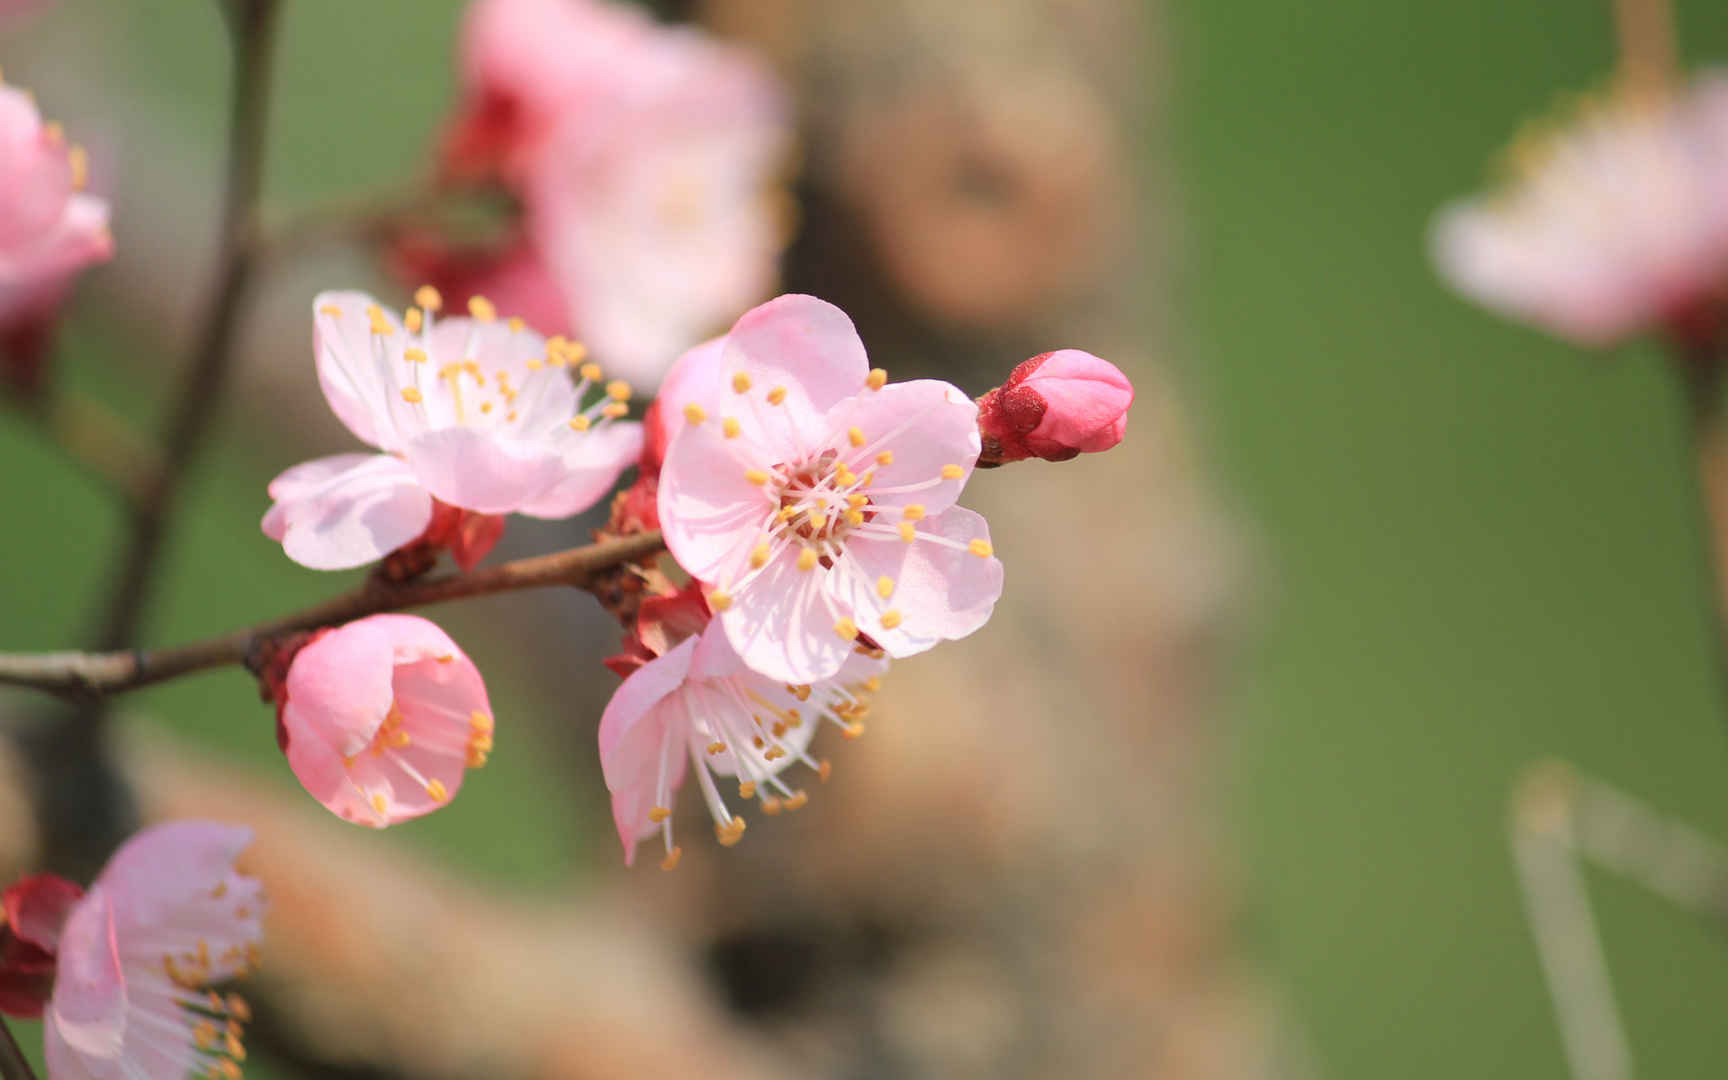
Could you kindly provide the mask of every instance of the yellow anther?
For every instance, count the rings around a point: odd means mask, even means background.
[[[240,1022],[250,1022],[252,1018],[250,1007],[240,995],[231,993],[225,998],[224,1003],[227,1012]],[[248,962],[251,966],[259,966],[255,947],[249,947]]]
[[[571,428],[579,432],[587,431],[591,426],[591,419],[584,415],[579,415],[572,418],[568,423]]]
[[[415,307],[410,307],[405,310],[403,317],[403,322],[407,330],[412,333],[419,333],[423,327],[423,316],[421,310]]]
[[[236,1035],[231,1032],[226,1035],[224,1042],[224,1048],[231,1058],[237,1061],[244,1061],[246,1056],[243,1046]]]
[[[664,822],[671,814],[671,808],[662,806],[654,806],[649,810],[648,815],[650,821],[656,824]]]
[[[813,688],[807,684],[802,685],[788,686],[788,691],[794,695],[801,703],[808,700]]]
[[[738,792],[740,798],[750,799],[755,797],[757,789],[756,782],[747,780],[740,782]]]
[[[887,381],[887,374],[885,370],[881,368],[875,368],[870,370],[866,380],[866,385],[873,390],[881,390]]]
[[[490,414],[494,408],[494,403],[490,401],[481,403],[480,410],[482,414]]]
[[[865,733],[865,726],[860,722],[854,721],[843,726],[842,731],[843,737],[849,740],[857,739]]]
[[[324,304],[319,309],[319,313],[329,317],[338,319],[342,317],[342,310],[339,306],[332,304]]]
[[[386,815],[388,807],[388,800],[385,794],[381,792],[375,792],[371,797],[370,802],[373,809],[378,815]]]
[[[414,301],[416,305],[430,312],[436,312],[442,308],[442,297],[438,290],[428,284],[420,287],[414,292]]]
[[[869,497],[861,493],[855,493],[847,497],[847,502],[850,507],[854,509],[860,509],[869,503]]]
[[[620,402],[611,401],[601,409],[601,414],[604,418],[617,419],[628,415],[628,406]]]
[[[964,470],[962,466],[957,464],[945,464],[941,470],[941,477],[944,479],[961,479],[964,475]]]
[[[763,749],[766,745],[762,737],[758,735],[752,737],[752,743],[755,748],[759,750]],[[755,719],[760,722],[759,718],[753,717]]]
[[[707,744],[706,751],[711,755],[717,755],[725,752],[727,748],[727,744],[722,741],[717,741]]]
[[[820,511],[814,511],[808,514],[808,523],[813,530],[821,530],[827,523],[827,515]]]
[[[722,612],[728,610],[732,603],[732,597],[724,591],[717,589],[710,593],[708,598],[711,607],[716,611]]]
[[[424,350],[414,347],[409,347],[404,350],[404,358],[407,362],[419,364],[423,364],[428,362],[428,357]]]
[[[809,799],[807,792],[800,790],[784,800],[785,809],[789,811],[796,811],[803,808],[808,803]]]
[[[859,427],[853,426],[849,428],[848,437],[850,444],[854,447],[862,447],[866,441],[864,434]]]
[[[497,312],[493,303],[483,296],[475,295],[468,302],[468,307],[471,317],[486,324],[495,321],[497,317]]]
[[[524,363],[529,371],[536,371],[543,370],[546,364],[546,361],[536,358],[530,358]]]
[[[915,521],[922,520],[926,515],[926,507],[922,504],[907,504],[902,511],[902,516],[905,521]]]
[[[771,732],[775,738],[783,738],[786,734],[788,730],[788,724],[783,721],[776,721],[771,728]]]
[[[757,545],[752,551],[750,558],[750,567],[759,569],[766,564],[770,555],[769,544],[763,543]]]
[[[789,522],[798,515],[799,511],[795,506],[785,506],[780,509],[776,515],[777,522],[784,523]]]
[[[717,840],[722,846],[729,847],[735,846],[743,836],[746,826],[744,819],[735,815],[727,825],[716,824],[715,828]]]
[[[785,400],[787,393],[785,386],[776,386],[770,390],[766,396],[767,404],[774,405],[779,405]]]
[[[88,155],[85,149],[80,146],[74,145],[69,147],[67,155],[71,176],[71,182],[74,190],[83,190],[87,184],[88,176]]]
[[[765,760],[770,761],[774,761],[786,756],[787,752],[783,747],[777,746],[768,748],[764,755]]]
[[[895,583],[893,579],[885,575],[879,577],[876,583],[876,590],[879,597],[883,599],[888,599],[893,594],[895,587]]]
[[[194,1042],[199,1050],[210,1050],[214,1045],[217,1038],[217,1033],[215,1025],[206,1020],[195,1025],[193,1032]]]
[[[884,629],[889,630],[897,628],[902,622],[902,614],[896,609],[890,609],[882,613],[880,620],[880,624]]]
[[[850,486],[857,481],[857,475],[844,463],[840,463],[835,466],[835,476],[837,483],[843,486]]]
[[[875,470],[871,469],[864,474],[859,485],[862,489],[869,489],[873,484],[875,477]]]
[[[900,537],[903,542],[910,543],[914,541],[916,537],[916,531],[915,526],[912,522],[902,521],[898,527]]]
[[[849,525],[856,526],[862,525],[865,520],[863,512],[855,509],[849,509],[843,512],[844,519]]]
[[[394,749],[403,749],[411,746],[411,737],[408,731],[401,728],[397,728],[389,733],[386,739],[389,746]]]
[[[971,541],[968,545],[968,551],[972,554],[981,558],[989,558],[993,553],[993,547],[988,540],[980,538]]]
[[[851,618],[843,617],[835,623],[834,629],[837,635],[846,640],[851,641],[856,640],[859,635],[859,630]]]
[[[895,456],[891,450],[884,450],[875,456],[876,463],[881,466],[887,466],[892,464]]]
[[[868,693],[875,693],[880,690],[881,682],[880,678],[876,676],[871,676],[861,684],[864,690]]]
[[[729,439],[737,437],[740,433],[740,425],[737,419],[731,417],[727,417],[723,419],[722,428],[724,437]]]
[[[581,364],[577,373],[584,379],[597,383],[602,377],[602,369],[598,364],[592,363]],[[584,347],[578,346],[572,346],[579,349]]]
[[[436,802],[445,802],[449,797],[448,789],[441,779],[432,779],[425,786],[425,790],[428,796]]]
[[[806,547],[800,551],[797,561],[797,568],[801,571],[810,571],[816,566],[818,559],[817,553],[814,548]]]
[[[682,852],[681,846],[674,846],[667,854],[660,864],[660,868],[664,871],[670,871],[675,870],[681,860]]]
[[[469,720],[470,729],[477,732],[489,732],[493,730],[494,724],[493,718],[488,714],[478,711],[472,711]]]
[[[510,317],[507,321],[507,327],[512,332],[520,332],[525,329],[526,324],[524,319],[520,317]]]
[[[767,473],[759,469],[752,468],[746,470],[744,474],[744,479],[751,484],[759,486],[763,485],[768,481],[769,477]]]
[[[621,380],[613,380],[606,385],[605,393],[616,402],[625,402],[631,399],[632,389],[628,382]]]
[[[742,394],[746,392],[751,388],[752,382],[750,376],[744,372],[736,372],[731,379],[731,385],[735,393]]]
[[[423,396],[420,390],[414,387],[404,387],[401,391],[401,396],[405,402],[412,404],[417,404],[423,401]]]
[[[761,808],[765,815],[776,816],[782,811],[782,803],[780,799],[776,797],[766,797],[761,804]]]
[[[830,761],[824,758],[819,760],[817,766],[818,777],[820,782],[825,783],[830,779],[832,771],[832,766]]]
[[[394,333],[394,328],[388,321],[381,308],[376,305],[369,305],[366,311],[370,324],[370,333],[381,336],[389,336]]]
[[[58,145],[64,142],[64,131],[62,125],[57,122],[50,122],[43,125],[43,135],[48,142],[54,145]]]
[[[699,404],[691,403],[684,406],[683,413],[688,423],[698,425],[706,421],[706,412]]]
[[[562,368],[568,365],[568,361],[567,356],[561,351],[549,347],[545,361],[546,364],[554,368]]]

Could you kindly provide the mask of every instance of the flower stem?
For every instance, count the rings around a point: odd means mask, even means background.
[[[36,1080],[36,1075],[4,1020],[0,1020],[0,1080]]]

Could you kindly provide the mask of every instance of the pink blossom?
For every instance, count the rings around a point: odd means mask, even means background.
[[[536,297],[545,291],[532,280],[542,271],[563,300],[564,318],[544,325],[580,336],[601,361],[631,380],[650,386],[680,351],[714,332],[771,290],[788,216],[773,196],[790,142],[789,110],[782,88],[752,56],[688,28],[664,27],[625,5],[591,0],[481,0],[472,7],[462,41],[467,104],[445,146],[446,164],[458,176],[496,171],[523,203],[529,248],[516,247],[488,268],[511,288]]]
[[[1587,110],[1571,125],[1523,142],[1513,150],[1517,175],[1501,191],[1448,206],[1435,218],[1431,247],[1442,275],[1458,291],[1503,314],[1529,322],[1581,344],[1608,344],[1658,326],[1690,323],[1715,301],[1728,277],[1728,76],[1711,72],[1670,100],[1616,101]]]
[[[0,84],[0,346],[6,349],[5,366],[10,381],[31,388],[38,377],[39,353],[59,303],[78,270],[112,256],[107,201],[83,193],[87,159],[83,150],[68,143],[57,125],[45,124],[32,98],[22,90]]]
[[[1080,350],[1066,349],[1037,355],[1017,366],[1003,385],[988,392],[979,401],[979,427],[987,444],[985,456],[997,464],[1033,457],[1062,462],[1083,453],[1106,451],[1119,443],[1125,434],[1126,414],[1135,394],[1131,383],[1115,365]]]
[[[849,738],[862,734],[862,719],[888,665],[878,650],[856,645],[835,676],[793,686],[750,670],[715,622],[711,622],[695,588],[663,602],[660,611],[645,605],[643,627],[628,643],[626,655],[608,662],[627,677],[605,709],[598,732],[601,760],[627,865],[633,864],[639,841],[659,833],[666,853],[661,865],[668,870],[677,865],[682,849],[674,842],[672,812],[675,796],[692,767],[720,843],[729,847],[743,836],[745,820],[731,812],[716,779],[736,779],[739,799],[756,799],[766,815],[802,808],[808,793],[787,783],[782,776],[793,764],[802,764],[826,781],[830,764],[810,756],[809,747],[823,719],[837,725]]]
[[[306,790],[329,810],[348,821],[380,828],[418,817],[442,807],[458,793],[467,769],[484,765],[492,748],[493,716],[478,668],[440,628],[421,617],[385,614],[365,618],[319,635],[299,650],[289,665],[283,690],[277,694],[279,734],[291,768]]]
[[[55,936],[56,976],[44,1017],[45,1054],[50,1077],[101,1080],[178,1080],[189,1075],[239,1078],[244,1052],[239,1041],[240,1023],[250,1018],[249,1009],[237,995],[222,996],[203,987],[245,974],[255,963],[264,903],[258,881],[235,873],[234,860],[252,839],[249,829],[189,820],[141,830],[121,847],[86,894],[71,905]]]
[[[660,478],[659,516],[671,553],[690,574],[711,585],[710,600],[732,645],[754,670],[783,682],[806,683],[838,673],[862,634],[894,657],[908,656],[975,631],[987,620],[1002,589],[1002,574],[983,517],[954,505],[980,452],[976,405],[952,385],[932,379],[887,385],[885,372],[869,369],[863,345],[843,311],[813,297],[788,295],[751,310],[734,325],[716,359],[690,374],[682,428],[672,440]]]
[[[603,497],[641,450],[641,425],[620,420],[631,389],[621,381],[606,385],[606,394],[584,410],[579,402],[602,378],[598,366],[583,362],[580,348],[558,338],[547,341],[516,320],[499,320],[485,299],[471,301],[474,317],[435,319],[438,296],[424,289],[403,323],[362,293],[322,293],[315,300],[317,370],[327,401],[352,433],[383,453],[337,455],[300,464],[277,476],[268,489],[275,502],[261,526],[297,562],[316,569],[351,568],[377,559],[422,535],[433,516],[433,499],[480,514],[518,513],[558,519],[583,511]]]

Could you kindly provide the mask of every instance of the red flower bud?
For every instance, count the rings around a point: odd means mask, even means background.
[[[1004,384],[979,398],[979,424],[984,446],[979,465],[997,465],[1030,457],[1054,461],[1068,460],[1082,453],[1106,451],[1121,441],[1125,431],[1126,413],[1135,396],[1131,382],[1115,365],[1080,350],[1067,349],[1038,355],[1017,366]]]
[[[0,926],[0,1013],[21,1018],[38,1018],[51,993],[60,934],[73,905],[84,893],[78,885],[52,874],[42,873],[24,878],[3,891],[4,924]]]

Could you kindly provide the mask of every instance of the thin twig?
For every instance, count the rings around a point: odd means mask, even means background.
[[[246,662],[259,644],[275,636],[342,623],[373,614],[415,608],[465,598],[561,584],[595,592],[606,571],[654,556],[665,548],[660,532],[647,532],[542,556],[521,559],[484,569],[405,584],[391,584],[374,579],[356,589],[309,608],[202,641],[162,649],[88,653],[0,654],[0,683],[35,688],[73,699],[91,699],[131,690],[202,670]]]
[[[188,467],[198,454],[226,384],[232,346],[256,262],[258,219],[274,28],[280,0],[242,0],[231,5],[229,23],[232,41],[234,91],[231,102],[226,189],[215,271],[215,294],[199,332],[192,361],[174,403],[163,441],[163,465],[152,497],[134,506],[130,522],[130,536],[97,640],[98,649],[115,649],[134,639],[151,590],[160,570],[161,552]]]
[[[0,1019],[0,1080],[36,1080],[35,1073],[5,1022]]]

